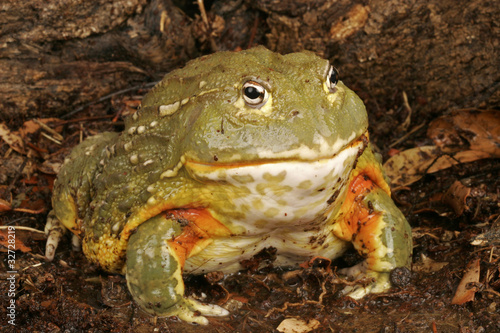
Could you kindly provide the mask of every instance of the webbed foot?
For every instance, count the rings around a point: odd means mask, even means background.
[[[201,325],[207,325],[209,322],[205,316],[214,316],[218,317],[222,316],[226,316],[230,313],[227,310],[217,305],[211,304],[205,304],[190,298],[184,298],[174,306],[169,309],[168,314],[170,316],[176,316],[180,319],[187,322],[195,323]]]
[[[352,278],[357,280],[365,278],[374,280],[374,281],[366,285],[361,284],[352,286],[348,286],[343,289],[342,294],[350,297],[354,299],[359,299],[371,293],[380,293],[388,291],[391,287],[391,284],[389,279],[390,273],[388,272],[378,272],[368,269],[367,266],[366,261],[365,261],[352,267],[341,269],[338,272]]]

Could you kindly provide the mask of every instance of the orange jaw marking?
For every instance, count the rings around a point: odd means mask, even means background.
[[[186,224],[182,228],[182,233],[172,240],[168,241],[169,246],[176,254],[179,259],[180,263],[183,269],[185,261],[190,257],[197,254],[213,241],[212,237],[227,237],[231,235],[230,230],[212,216],[208,210],[204,209],[196,209],[178,209],[165,212],[166,217],[174,219]]]

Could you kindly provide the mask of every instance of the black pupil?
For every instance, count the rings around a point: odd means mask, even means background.
[[[261,97],[262,93],[256,88],[251,86],[245,88],[245,95],[250,99],[256,99],[260,97]]]
[[[330,76],[330,81],[334,86],[338,81],[338,73],[335,68],[333,68]]]

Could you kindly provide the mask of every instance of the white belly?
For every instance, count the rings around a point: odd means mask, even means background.
[[[233,273],[243,269],[240,263],[243,260],[248,260],[265,248],[270,247],[277,249],[277,259],[272,263],[276,266],[295,266],[308,260],[316,256],[320,256],[332,259],[340,256],[351,244],[337,238],[332,234],[320,236],[313,232],[302,231],[297,233],[283,234],[279,232],[275,232],[266,236],[239,236],[217,239],[201,252],[187,260],[185,264],[185,273],[200,274],[213,271],[222,271],[226,273]]]

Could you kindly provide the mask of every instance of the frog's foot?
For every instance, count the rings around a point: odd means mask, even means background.
[[[159,290],[160,297],[156,298],[155,295],[148,295],[144,288],[141,295],[137,294],[138,290],[129,284],[129,289],[134,297],[135,301],[148,313],[161,317],[171,317],[175,316],[184,321],[201,325],[207,325],[209,322],[205,316],[213,316],[215,317],[226,316],[230,313],[225,309],[217,305],[211,304],[205,304],[193,299],[184,297],[176,294],[171,290],[174,294],[168,295]],[[155,298],[155,303],[150,302]]]
[[[212,304],[204,304],[198,301],[189,298],[185,298],[174,306],[175,307],[170,308],[167,314],[169,316],[176,316],[180,319],[187,322],[195,323],[201,325],[207,325],[209,322],[205,316],[214,316],[218,317],[222,316],[226,316],[230,313],[227,310],[219,306]]]
[[[364,279],[371,279],[375,280],[367,285],[362,285],[348,286],[343,289],[342,294],[350,297],[354,299],[359,299],[371,293],[380,293],[385,292],[390,289],[391,286],[389,278],[390,274],[389,272],[378,272],[368,269],[367,266],[366,261],[365,261],[352,267],[338,270],[339,273],[346,275],[357,280]]]
[[[46,225],[45,226],[45,233],[47,237],[45,256],[47,260],[52,261],[55,255],[56,250],[61,239],[66,229],[58,219],[55,215],[54,211],[51,211],[48,216]]]
[[[130,238],[127,249],[126,272],[127,285],[136,303],[140,305],[142,309],[151,314],[164,317],[171,316],[176,316],[181,320],[202,325],[208,324],[208,319],[203,316],[227,316],[228,311],[216,305],[204,304],[184,296],[184,284],[182,276],[184,259],[183,258],[184,248],[173,245],[175,237],[183,235],[183,227],[177,220],[169,218],[163,215],[159,215],[141,224]],[[183,244],[191,244],[189,239],[186,235],[183,239]],[[198,241],[203,238],[197,234],[194,239]]]

